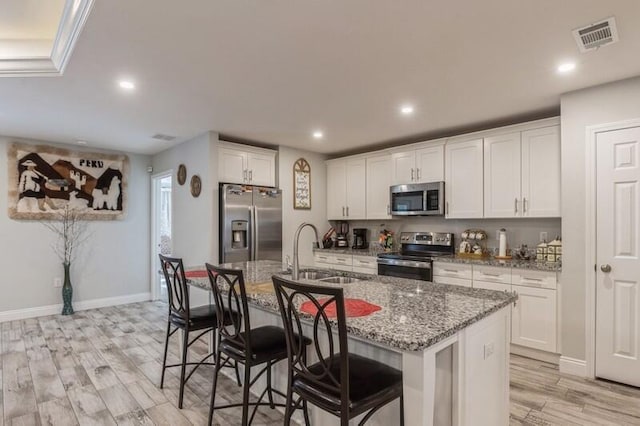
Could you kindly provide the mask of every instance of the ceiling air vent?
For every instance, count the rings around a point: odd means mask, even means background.
[[[153,139],[165,141],[172,141],[176,139],[176,137],[174,136],[158,133],[152,136]]]
[[[572,32],[577,43],[580,51],[584,53],[597,48],[614,43],[618,41],[618,34],[614,16],[606,19],[582,28],[575,29]]]

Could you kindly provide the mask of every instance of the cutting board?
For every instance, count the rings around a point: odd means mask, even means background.
[[[275,292],[272,281],[266,281],[268,282],[254,283],[245,283],[246,292],[249,294],[274,294]]]

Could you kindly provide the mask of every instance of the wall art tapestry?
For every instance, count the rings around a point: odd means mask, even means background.
[[[126,212],[127,196],[127,180],[129,161],[126,155],[80,152],[47,146],[12,143],[8,149],[9,193],[9,217],[15,219],[38,220],[57,219],[57,212],[67,205],[82,212],[84,219],[97,220],[111,220],[123,218]]]

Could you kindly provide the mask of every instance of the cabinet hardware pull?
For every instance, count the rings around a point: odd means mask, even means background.
[[[346,210],[346,215],[348,218],[349,214],[349,208],[347,205]]]
[[[343,205],[342,210],[342,216],[345,217],[345,208]]]
[[[449,215],[449,202],[446,202],[446,214]]]
[[[518,200],[519,199],[515,198],[515,212],[513,213],[517,214],[518,212]]]
[[[542,282],[543,280],[544,279],[534,278],[526,277],[522,277],[523,282],[524,281],[528,281],[526,280],[531,281]]]
[[[387,205],[387,215],[388,215],[392,214],[390,212],[390,205]]]
[[[420,168],[417,168],[416,171],[416,180],[420,180]]]
[[[445,272],[457,273],[460,271],[456,270],[448,269],[444,269]]]
[[[485,273],[481,273],[484,275],[494,277],[498,277],[501,275],[499,274],[495,274]]]
[[[250,170],[249,173],[249,182],[253,181],[252,180],[252,170]]]
[[[411,168],[411,181],[414,181],[414,170],[415,169]]]
[[[246,183],[247,179],[247,170],[245,170],[247,169],[243,170],[243,181],[245,181]]]
[[[526,213],[527,209],[527,200],[525,196],[523,199],[523,213]]]

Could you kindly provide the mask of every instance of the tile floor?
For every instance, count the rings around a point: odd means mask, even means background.
[[[0,381],[2,388],[0,403],[0,425],[95,425],[201,425],[206,424],[209,400],[211,368],[203,368],[188,382],[183,410],[177,408],[178,384],[177,369],[169,370],[164,390],[158,388],[166,323],[166,305],[160,302],[141,303],[84,311],[68,317],[52,316],[0,323],[1,362]],[[557,366],[514,356],[511,368],[511,425],[640,425],[640,390],[604,381],[592,381],[559,374]],[[241,391],[234,382],[221,376],[220,399],[237,401]],[[277,425],[282,423],[281,414],[276,410],[261,409],[253,424]],[[220,425],[238,425],[239,410],[222,410],[216,414],[215,422]],[[170,349],[171,362],[178,361],[177,339]],[[205,354],[206,343],[196,345],[195,352]]]

